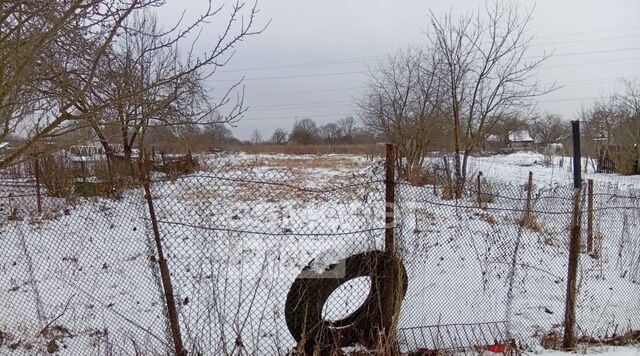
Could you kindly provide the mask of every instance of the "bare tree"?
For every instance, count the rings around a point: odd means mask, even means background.
[[[614,157],[617,172],[624,174],[635,174],[639,173],[640,149],[640,81],[636,81],[622,80],[624,90],[614,96],[612,102],[613,120],[614,124],[612,132],[614,144],[617,152]]]
[[[113,130],[110,120],[118,123],[122,139],[129,147],[136,139],[140,144],[148,125],[172,125],[187,118],[190,123],[215,118],[211,113],[232,101],[226,120],[231,121],[241,116],[244,111],[239,81],[230,86],[227,93],[213,103],[197,85],[227,63],[234,47],[243,39],[261,33],[264,27],[256,29],[254,22],[258,5],[249,6],[240,0],[234,1],[227,15],[210,0],[206,11],[191,23],[179,22],[165,31],[158,29],[147,9],[165,4],[163,0],[72,0],[63,2],[47,0],[40,2],[0,3],[0,58],[0,113],[4,135],[20,130],[25,137],[24,144],[17,150],[0,161],[0,169],[18,158],[39,140],[86,126],[92,127],[97,134]],[[199,55],[193,51],[203,39],[198,34],[206,23],[220,20],[224,15],[228,24],[205,52]],[[189,106],[197,100],[203,105]],[[122,127],[126,127],[127,135],[122,135]],[[177,49],[189,49],[185,54]],[[100,141],[108,143],[107,136]],[[167,118],[178,118],[172,122]]]
[[[262,134],[261,133],[259,129],[254,129],[251,136],[250,141],[253,144],[260,144],[263,140]]]
[[[605,167],[614,168],[618,172],[624,174],[635,174],[639,172],[638,163],[640,156],[640,81],[621,80],[622,90],[611,97],[600,99],[588,108],[582,108],[581,119],[584,123],[582,129],[588,154],[598,157],[601,163],[605,161],[612,161],[616,167]]]
[[[614,100],[616,108],[621,114],[624,117],[630,120],[640,120],[640,80],[635,80],[635,81],[623,79],[621,80],[624,90],[622,93],[614,96]]]
[[[147,130],[152,127],[166,126],[175,130],[198,130],[192,125],[197,125],[203,118],[211,117],[221,121],[220,115],[214,115],[214,109],[209,105],[206,91],[201,81],[200,73],[195,71],[186,75],[176,76],[176,68],[181,67],[177,48],[164,44],[154,16],[149,13],[143,13],[132,20],[125,30],[119,45],[108,58],[102,77],[101,95],[91,96],[93,105],[100,105],[105,102],[113,102],[97,115],[88,120],[108,154],[113,152],[108,136],[109,132],[115,128],[126,157],[130,159],[134,142],[143,147],[144,136]]]
[[[329,144],[336,143],[343,137],[343,134],[340,126],[336,123],[329,123],[321,126],[320,131],[321,138],[324,142]]]
[[[303,119],[294,123],[294,126],[289,136],[289,140],[296,143],[305,145],[317,143],[319,138],[319,130],[316,123],[312,119],[306,118],[308,119]]]
[[[443,97],[440,88],[440,80],[436,74],[433,53],[415,49],[409,49],[381,62],[375,70],[371,72],[367,89],[363,98],[357,102],[364,126],[391,142],[395,143],[398,148],[398,155],[402,175],[408,177],[420,170],[429,146],[433,140],[441,136],[441,128],[443,123],[441,106]]]
[[[531,132],[537,143],[543,146],[561,141],[566,139],[569,137],[571,130],[569,123],[559,115],[555,114],[546,114],[539,117],[534,118],[530,124]]]
[[[212,144],[222,144],[231,142],[235,140],[234,136],[230,129],[223,124],[217,123],[211,123],[204,126],[204,133],[212,139]]]
[[[523,117],[517,116],[507,116],[496,118],[492,123],[492,127],[486,129],[485,136],[489,134],[494,135],[499,137],[502,142],[507,142],[510,133],[527,130],[528,124],[527,119]]]
[[[485,5],[484,9],[456,18],[450,12],[441,18],[432,12],[430,16],[430,27],[428,34],[432,48],[438,57],[438,76],[447,94],[447,109],[452,121],[451,139],[453,143],[454,171],[457,198],[461,196],[466,181],[468,157],[478,146],[487,129],[491,127],[499,117],[516,116],[520,110],[528,108],[534,98],[549,91],[554,88],[542,88],[536,78],[536,71],[548,57],[547,55],[528,61],[526,55],[532,39],[527,33],[527,29],[532,17],[532,12],[521,13],[517,2],[502,2],[496,1]]]
[[[583,108],[580,115],[581,119],[584,124],[581,129],[588,140],[600,142],[603,144],[612,144],[613,132],[618,119],[613,100],[598,100],[589,108]]]
[[[95,81],[98,64],[108,51],[117,34],[122,30],[124,20],[134,12],[145,7],[159,5],[161,0],[72,0],[67,1],[43,0],[39,1],[0,1],[0,140],[12,135],[23,138],[14,153],[0,159],[0,168],[5,167],[67,121],[77,119],[73,99],[58,94],[73,85],[77,92],[86,92]]]
[[[274,132],[271,138],[271,142],[279,145],[286,144],[287,140],[288,134],[284,129],[279,128],[274,131]]]
[[[339,127],[343,136],[343,137],[347,143],[350,143],[355,135],[356,127],[356,120],[351,116],[344,118],[338,120],[337,124]]]

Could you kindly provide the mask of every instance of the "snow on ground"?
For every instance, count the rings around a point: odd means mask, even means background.
[[[565,356],[579,354],[589,355],[606,356],[636,356],[640,355],[640,348],[632,346],[618,347],[599,347],[595,346],[581,350],[575,353],[561,352],[563,351],[547,350],[542,351],[538,354],[545,356]]]
[[[529,172],[533,172],[534,182],[542,182],[549,185],[570,184],[573,178],[573,165],[571,157],[561,156],[555,156],[546,159],[545,155],[536,152],[525,151],[504,155],[497,155],[485,157],[469,157],[469,172],[474,173],[481,172],[492,179],[510,183],[523,183],[527,181]],[[613,184],[620,188],[640,188],[640,176],[621,176],[617,174],[611,174],[595,173],[594,163],[591,159],[583,158],[581,163],[583,180],[593,179],[596,184],[606,185]]]
[[[301,269],[314,260],[325,266],[349,255],[383,246],[384,227],[383,168],[361,157],[339,155],[309,156],[235,154],[200,157],[203,170],[173,181],[154,175],[153,196],[180,315],[182,331],[189,349],[211,354],[234,351],[241,345],[249,352],[265,354],[284,353],[295,344],[284,323],[284,302],[289,287]],[[47,197],[44,215],[33,214],[33,198],[0,198],[2,217],[10,216],[16,206],[18,214],[0,225],[0,332],[0,350],[17,349],[15,354],[32,354],[34,350],[46,350],[54,338],[61,354],[131,354],[134,349],[165,350],[168,335],[148,214],[141,192],[133,189],[119,199],[78,199],[70,204]],[[512,198],[497,197],[486,210],[476,208],[473,196],[458,201],[442,200],[440,191],[400,183],[398,190],[398,243],[409,277],[409,286],[401,314],[400,327],[495,321],[507,321],[513,335],[531,348],[542,334],[562,324],[571,202],[569,189],[541,189],[534,203],[539,229],[522,229],[515,223],[522,215],[524,192],[520,187],[532,169],[538,186],[571,186],[571,173],[563,169],[538,165],[539,154],[521,153],[506,156],[471,158],[470,169],[483,171],[484,176],[506,184],[498,193]],[[582,334],[600,337],[628,328],[640,329],[640,306],[637,261],[640,251],[637,226],[640,222],[640,203],[630,198],[597,199],[596,228],[602,235],[603,254],[600,260],[582,256],[579,276],[578,327]],[[353,283],[346,287],[324,307],[335,317],[354,310],[367,283]],[[594,179],[619,183],[619,176],[593,174]],[[621,347],[620,356],[635,349]],[[422,347],[405,342],[403,348]],[[619,184],[606,192],[619,191]],[[624,177],[627,185],[635,179]]]

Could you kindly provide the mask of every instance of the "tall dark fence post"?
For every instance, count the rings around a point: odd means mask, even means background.
[[[580,132],[580,128],[579,121],[577,120],[572,122],[572,130],[573,152],[573,174],[574,188],[576,189],[581,188],[582,184],[581,169],[581,153]]]
[[[386,276],[385,281],[386,287],[380,312],[383,320],[388,322],[388,328],[386,331],[381,324],[384,339],[379,342],[385,348],[385,354],[398,354],[399,350],[397,340],[397,328],[400,309],[404,293],[404,282],[401,273],[401,263],[396,253],[394,230],[395,185],[396,161],[396,152],[394,144],[386,144],[385,178],[385,251],[387,255],[387,259],[385,263]]]
[[[526,216],[530,217],[532,213],[532,203],[533,183],[533,173],[531,170],[528,175],[527,187],[526,208],[526,213],[525,211]]]
[[[572,121],[573,153],[574,192],[573,201],[573,210],[571,228],[571,234],[569,248],[569,255],[567,281],[564,326],[563,348],[567,350],[575,348],[576,343],[575,334],[575,311],[577,287],[577,276],[580,248],[580,203],[582,183],[581,171],[580,132],[579,121]]]
[[[385,178],[385,249],[388,253],[393,254],[395,249],[394,232],[394,215],[395,193],[395,148],[393,144],[386,144]]]
[[[179,321],[168,264],[164,256],[163,247],[160,236],[157,218],[155,212],[152,195],[150,189],[150,181],[144,157],[139,163],[139,169],[142,182],[147,203],[158,256],[159,267],[160,271],[164,295],[166,303],[170,326],[176,355],[181,356],[187,356],[187,350],[184,348],[180,330]]]
[[[34,169],[36,188],[37,208],[37,212],[40,213],[42,212],[42,202],[41,191],[40,168],[38,154],[36,153],[34,157]]]

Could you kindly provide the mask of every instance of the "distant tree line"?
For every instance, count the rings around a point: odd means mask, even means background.
[[[370,143],[376,141],[376,136],[369,130],[357,125],[357,121],[352,117],[346,117],[333,122],[323,124],[319,124],[310,118],[306,118],[295,121],[290,131],[283,128],[276,128],[268,140],[263,140],[259,130],[254,130],[250,142],[253,143],[269,143],[281,145],[288,144],[310,145],[327,144],[353,144]]]

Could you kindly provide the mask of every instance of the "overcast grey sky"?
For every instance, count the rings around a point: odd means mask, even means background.
[[[465,12],[482,5],[482,1],[472,0],[260,0],[258,22],[265,23],[271,19],[271,24],[263,34],[251,38],[240,45],[230,63],[210,80],[213,97],[221,94],[233,80],[245,77],[245,103],[250,107],[245,116],[232,130],[237,137],[247,139],[256,127],[265,138],[270,136],[275,128],[281,127],[290,130],[296,118],[312,118],[320,124],[348,116],[358,116],[353,100],[362,95],[368,69],[374,67],[378,59],[398,50],[426,44],[427,13],[430,9],[440,15],[448,11]],[[521,0],[523,7],[535,7],[530,30],[535,37],[531,57],[553,51],[554,55],[541,67],[540,80],[544,83],[557,82],[566,87],[539,98],[538,110],[560,114],[567,119],[575,118],[581,107],[590,103],[595,97],[611,95],[618,78],[640,78],[640,0],[547,0],[529,1]],[[169,4],[160,13],[162,21],[168,21],[184,10],[193,17],[198,11],[199,0],[169,0]],[[215,23],[205,31],[205,36],[216,36]],[[201,41],[203,51],[207,41]]]

